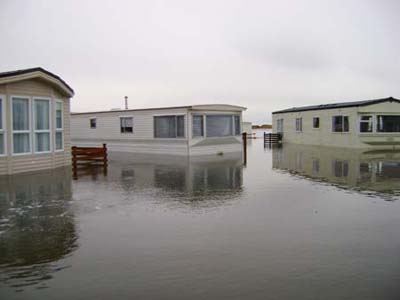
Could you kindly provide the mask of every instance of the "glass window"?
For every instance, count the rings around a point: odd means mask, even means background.
[[[373,130],[373,120],[372,116],[361,116],[360,119],[360,132],[372,132]]]
[[[46,152],[50,151],[50,101],[42,99],[34,99],[34,129],[35,133],[34,136],[35,148],[35,152]]]
[[[29,98],[25,98],[14,97],[12,100],[12,119],[13,141],[13,153],[18,154],[28,153],[31,151],[30,146],[30,123],[29,102]]]
[[[55,134],[56,146],[56,150],[62,150],[63,148],[63,132],[56,132]]]
[[[240,135],[241,133],[241,127],[240,116],[235,115],[234,117],[235,131],[235,135]]]
[[[56,102],[56,128],[58,129],[62,129],[63,127],[62,121],[63,107],[61,102]]]
[[[193,137],[203,137],[204,135],[204,119],[202,115],[193,115],[192,127],[192,131]]]
[[[207,137],[217,137],[232,136],[233,134],[233,119],[231,115],[209,115],[207,116],[206,117],[206,129]]]
[[[314,117],[313,120],[313,128],[315,129],[319,129],[320,125],[320,118],[318,117]]]
[[[90,128],[92,129],[96,129],[97,123],[97,122],[96,118],[90,118]]]
[[[296,131],[298,132],[302,132],[302,118],[296,118],[296,125],[295,123],[296,127]]]
[[[378,115],[377,118],[377,132],[400,132],[400,115]]]
[[[343,116],[339,115],[341,116],[333,116],[332,119],[332,132],[349,132],[349,120],[348,116]]]
[[[133,117],[120,117],[120,132],[123,133],[133,133]]]
[[[277,122],[277,133],[283,133],[283,125],[284,119],[278,119]]]
[[[184,116],[183,115],[179,116],[154,116],[154,138],[183,138],[185,135],[184,130],[185,132]]]
[[[3,110],[4,112],[3,103],[4,103],[2,98],[0,98],[0,155],[1,155],[5,154],[5,135],[4,131],[3,116]]]

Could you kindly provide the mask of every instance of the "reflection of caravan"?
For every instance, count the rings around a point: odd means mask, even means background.
[[[273,149],[273,168],[285,170],[314,179],[323,180],[333,183],[363,190],[372,190],[385,192],[400,191],[400,151],[379,150],[365,151],[357,151],[353,149],[343,148],[333,148],[290,144],[286,144],[281,147]]]
[[[400,100],[389,97],[382,99],[320,105],[301,107],[297,107],[273,112],[273,124],[274,132],[283,134],[283,142],[290,143],[327,146],[361,148],[388,149],[392,149],[400,146]]]

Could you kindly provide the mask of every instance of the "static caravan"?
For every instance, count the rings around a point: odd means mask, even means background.
[[[390,97],[388,98],[351,102],[299,107],[292,108],[273,112],[273,133],[282,133],[282,143],[290,143],[314,145],[371,149],[394,149],[400,147],[400,100]]]
[[[74,94],[73,89],[58,76],[41,68],[33,68],[22,70],[0,73],[0,175],[12,174],[60,167],[71,164],[69,123],[70,117],[70,99]]]
[[[155,154],[180,155],[190,156],[195,155],[211,155],[238,152],[242,151],[241,123],[242,119],[242,113],[246,108],[238,106],[214,104],[210,105],[199,105],[144,109],[132,109],[77,113],[71,113],[71,127],[72,143],[77,146],[96,146],[106,143],[110,152],[125,152]]]

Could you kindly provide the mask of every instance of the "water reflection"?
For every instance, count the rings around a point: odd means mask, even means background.
[[[375,192],[390,195],[400,195],[400,151],[377,150],[371,151],[362,151],[353,149],[335,148],[286,144],[281,147],[273,149],[273,168],[285,170],[314,179],[322,180],[347,188],[371,193]]]
[[[77,235],[73,216],[70,210],[71,200],[71,171],[62,168],[52,171],[26,175],[6,176],[0,178],[0,282],[19,289],[25,286],[37,284],[37,288],[46,288],[46,279],[51,279],[54,273],[66,267],[59,261],[74,250],[77,246]]]

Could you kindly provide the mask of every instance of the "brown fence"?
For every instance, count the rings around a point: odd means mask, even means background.
[[[107,159],[107,149],[106,144],[103,144],[103,147],[80,147],[72,146],[72,163],[74,170],[80,166],[102,166],[107,167],[108,160]]]

